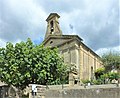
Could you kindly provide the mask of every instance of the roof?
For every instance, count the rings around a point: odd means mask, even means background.
[[[99,58],[101,57],[97,54],[90,48],[82,42],[80,41],[84,41],[77,35],[49,35],[43,42],[44,46],[49,40],[49,39],[53,38],[56,39],[60,39],[58,38],[64,39],[68,39],[68,40],[64,42],[57,45],[58,46],[60,46],[66,43],[73,41],[74,39],[81,43],[81,45],[82,45],[92,53],[98,57]]]
[[[76,39],[80,41],[82,41],[82,39],[77,35],[49,35],[43,42],[44,45],[48,40],[52,38],[57,39],[59,38],[64,39],[68,38],[69,39]]]
[[[52,18],[56,16],[56,17],[60,18],[60,16],[56,13],[50,13],[50,14],[46,20],[47,21]]]
[[[81,41],[81,45],[82,45],[88,50],[92,53],[97,57],[100,59],[102,58],[90,48],[82,42]]]

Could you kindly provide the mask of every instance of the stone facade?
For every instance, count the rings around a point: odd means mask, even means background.
[[[47,29],[44,41],[43,42],[44,46],[47,47],[58,47],[59,51],[59,52],[64,58],[64,62],[69,65],[73,64],[74,65],[75,65],[77,70],[77,77],[73,77],[75,78],[73,79],[77,78],[78,81],[85,80],[85,79],[89,79],[89,80],[94,78],[94,71],[98,68],[102,67],[102,63],[99,56],[97,54],[84,44],[82,39],[77,35],[63,35],[59,25],[59,21],[57,20],[61,17],[56,13],[51,13],[46,20],[47,22]],[[75,76],[76,74],[74,75],[73,73],[73,76]]]

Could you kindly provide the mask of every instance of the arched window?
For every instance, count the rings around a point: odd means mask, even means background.
[[[50,26],[51,32],[49,33],[53,34],[54,29],[54,25],[53,21],[50,22]]]
[[[91,80],[95,79],[94,78],[93,66],[91,66]]]

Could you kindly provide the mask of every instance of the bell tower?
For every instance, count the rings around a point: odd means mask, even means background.
[[[46,20],[47,22],[47,28],[45,38],[46,38],[50,35],[62,35],[62,30],[61,32],[58,20],[60,17],[57,13],[51,13]]]

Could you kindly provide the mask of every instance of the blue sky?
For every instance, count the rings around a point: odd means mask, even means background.
[[[74,34],[78,35],[82,38],[84,43],[88,45],[91,48],[97,53],[100,54],[110,50],[114,51],[115,50],[120,51],[120,33],[119,28],[120,30],[119,21],[120,23],[119,16],[119,9],[120,5],[119,0],[0,0],[0,47],[4,47],[6,44],[6,42],[10,42],[14,43],[22,41],[26,41],[28,37],[32,39],[33,42],[38,43],[45,39],[44,38],[46,30],[46,19],[49,14],[55,12],[59,14],[61,16],[59,22],[60,22],[60,26],[62,30],[63,34]],[[70,29],[70,23],[73,27],[73,30]]]

